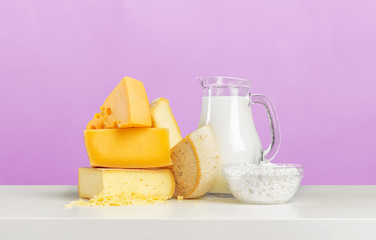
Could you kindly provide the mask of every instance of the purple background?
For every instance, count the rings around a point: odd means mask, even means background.
[[[376,118],[376,28],[375,1],[338,0],[232,1],[152,1],[136,0],[132,1],[64,0],[48,1],[6,0],[0,2],[0,105],[2,114],[0,118],[0,184],[76,184],[78,167],[89,165],[83,141],[83,129],[111,91],[125,74],[144,82],[150,100],[160,96],[168,98],[184,136],[194,130],[198,125],[201,102],[201,89],[194,77],[204,75],[222,75],[246,78],[253,82],[252,93],[263,93],[271,98],[278,112],[282,133],[282,146],[275,162],[303,163],[305,167],[304,184],[376,184],[375,122]],[[264,146],[270,142],[266,113],[258,105],[253,111]]]

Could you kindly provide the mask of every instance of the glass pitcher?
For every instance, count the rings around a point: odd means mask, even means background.
[[[217,76],[208,76],[206,77],[198,77],[203,90],[202,105],[199,127],[206,125],[211,126],[218,145],[221,163],[223,164],[244,163],[251,163],[270,162],[276,155],[280,145],[280,135],[278,119],[272,102],[264,95],[250,94],[251,82],[248,80],[238,78]],[[262,104],[267,110],[271,128],[271,143],[267,149],[263,150],[253,119],[251,107],[257,103]],[[225,194],[230,193],[221,172],[213,187],[209,192],[216,194]]]

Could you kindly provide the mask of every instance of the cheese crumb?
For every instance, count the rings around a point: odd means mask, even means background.
[[[114,195],[108,195],[104,193],[99,194],[99,195],[87,200],[81,199],[74,201],[70,202],[70,203],[65,205],[65,207],[82,206],[115,206],[136,205],[152,204],[159,203],[163,203],[168,199],[158,198],[147,198],[134,196],[131,198],[126,198],[122,195],[124,194]]]
[[[177,200],[183,200],[184,198],[184,196],[178,195],[177,198]]]

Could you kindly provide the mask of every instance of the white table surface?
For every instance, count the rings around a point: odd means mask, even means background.
[[[302,186],[295,197],[288,204],[274,205],[250,205],[242,204],[233,198],[205,198],[179,201],[173,199],[161,204],[115,207],[63,207],[71,201],[78,199],[77,186],[0,186],[0,239],[90,239],[135,239],[289,239],[376,239],[376,186]]]

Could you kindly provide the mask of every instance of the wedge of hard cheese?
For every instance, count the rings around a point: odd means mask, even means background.
[[[107,98],[104,103],[100,108],[101,112],[95,115],[92,121],[88,122],[87,129],[119,128],[138,127],[151,127],[151,116],[148,98],[143,83],[130,77],[124,77]]]
[[[104,129],[104,122],[107,117],[107,116],[104,111],[99,112],[101,113],[95,113],[93,118],[94,119],[88,122],[86,129]],[[101,109],[102,109],[104,110],[105,109],[101,107]]]
[[[116,205],[139,204],[158,202],[166,200],[172,197],[174,191],[175,185],[174,177],[168,169],[145,170],[127,169],[89,168],[79,168],[79,196],[82,198],[89,198],[90,200],[89,205]]]
[[[189,135],[171,149],[172,153],[171,154],[173,164],[170,168],[175,178],[176,186],[174,196],[182,196],[185,198],[192,198],[199,197],[207,193],[214,183],[219,173],[220,165],[218,151],[212,131],[209,126],[204,126]]]
[[[156,128],[168,128],[169,130],[170,138],[170,142],[171,148],[183,139],[182,138],[181,133],[174,116],[173,115],[167,99],[163,98],[159,98],[154,100],[153,101],[150,105],[152,120],[152,126]]]
[[[134,168],[152,168],[168,166],[172,164],[170,154],[169,134],[168,129],[162,128],[128,128],[124,129],[108,129],[86,130],[84,132],[85,143],[91,167]]]

